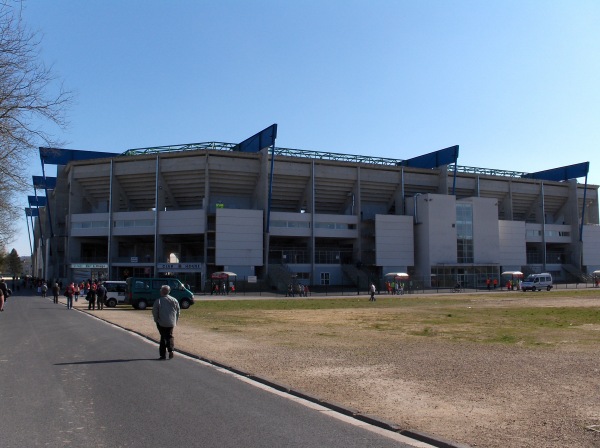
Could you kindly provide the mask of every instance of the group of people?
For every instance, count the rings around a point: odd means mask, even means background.
[[[235,293],[235,286],[233,282],[230,282],[229,288],[226,283],[224,281],[220,283],[215,281],[212,285],[211,290],[211,295],[229,295],[230,292]],[[186,285],[186,288],[190,290],[189,285]]]
[[[107,294],[107,290],[103,283],[97,280],[91,281],[87,280],[89,281],[84,285],[83,290],[85,297],[88,302],[88,310],[103,310]]]
[[[520,279],[512,280],[514,279],[509,279],[507,282],[506,286],[508,290],[516,290],[514,289],[520,290],[521,288],[521,281]]]
[[[286,297],[295,297],[295,295],[298,295],[298,297],[308,297],[309,291],[309,290],[308,286],[300,283],[297,283],[295,286],[291,284],[288,285],[288,289],[286,295]]]
[[[386,289],[388,294],[397,295],[403,295],[404,293],[404,282],[394,281],[386,281],[385,283]]]
[[[64,289],[61,281],[50,282],[51,286],[48,288],[48,282],[42,280],[38,288],[38,292],[45,298],[49,289],[53,297],[53,303],[57,304],[62,290],[67,300],[67,309],[73,309],[73,302],[77,302],[82,294],[88,302],[88,310],[103,310],[107,294],[105,286],[100,281],[91,279],[86,282],[77,283],[73,282],[69,283]]]
[[[493,280],[488,277],[486,280],[486,286],[488,290],[491,290],[493,285],[494,290],[495,289],[496,289],[498,285],[498,280],[499,279],[495,278]]]

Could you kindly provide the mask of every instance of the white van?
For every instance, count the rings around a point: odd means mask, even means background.
[[[104,281],[103,284],[107,290],[107,295],[105,301],[105,305],[108,307],[116,307],[117,304],[121,304],[125,303],[126,293],[126,288],[127,284],[126,281]]]
[[[547,289],[547,292],[551,290],[553,286],[553,282],[551,274],[547,273],[541,273],[539,274],[532,274],[527,277],[521,284],[521,290],[524,291],[530,290],[533,291],[539,291],[543,288]]]

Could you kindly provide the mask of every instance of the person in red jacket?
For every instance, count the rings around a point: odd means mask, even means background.
[[[67,309],[72,309],[73,307],[73,297],[75,293],[75,288],[73,282],[66,287],[65,291],[65,295],[67,299]]]

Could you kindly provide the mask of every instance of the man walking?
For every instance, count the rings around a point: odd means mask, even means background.
[[[53,303],[57,304],[60,292],[60,288],[58,283],[56,282],[55,282],[52,287],[53,299]]]
[[[162,285],[160,291],[161,297],[154,302],[153,307],[153,317],[158,329],[160,336],[159,352],[160,360],[166,359],[166,352],[169,351],[169,359],[172,359],[174,355],[174,343],[173,330],[177,323],[180,313],[180,307],[177,299],[169,295],[171,288],[167,285]]]
[[[97,309],[99,310],[103,310],[104,305],[106,298],[107,292],[106,288],[103,283],[99,283],[97,287]]]
[[[65,291],[65,295],[67,298],[67,309],[72,309],[73,307],[73,302],[74,288],[73,283],[72,283],[67,286]]]
[[[86,296],[86,298],[88,301],[88,310],[95,310],[96,300],[97,296],[96,285],[94,284],[89,287],[88,292]]]

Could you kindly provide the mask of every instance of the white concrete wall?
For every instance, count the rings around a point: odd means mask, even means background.
[[[600,266],[600,226],[596,225],[585,225],[583,229],[583,266]]]
[[[454,196],[433,194],[425,194],[412,198],[408,198],[406,204],[407,213],[414,217],[416,204],[416,218],[414,222],[415,264],[416,276],[428,276],[431,272],[431,266],[437,264],[456,264],[457,260],[456,213],[456,200]]]
[[[389,215],[375,215],[375,240],[376,262],[376,266],[412,266],[415,264],[414,259],[414,239],[413,216]]]
[[[454,196],[447,195],[427,194],[419,205],[423,210],[422,218],[424,227],[426,225],[429,242],[429,253],[430,265],[453,263],[457,263],[457,242],[456,219],[456,201]],[[429,270],[423,274],[430,274]]]
[[[217,265],[258,266],[263,266],[263,210],[253,210],[231,209],[224,208],[216,210],[216,256],[215,260]]]
[[[499,236],[499,252],[498,263],[506,268],[509,267],[520,267],[526,264],[526,223],[523,221],[511,221],[501,220],[498,222]]]
[[[159,212],[159,234],[163,235],[172,234],[203,234],[205,231],[205,210],[201,209],[195,210],[184,210],[162,211]]]
[[[460,200],[460,202],[470,202],[473,207],[473,237],[474,263],[483,264],[492,264],[497,262],[499,250],[498,202],[496,198],[489,198],[474,197]]]

